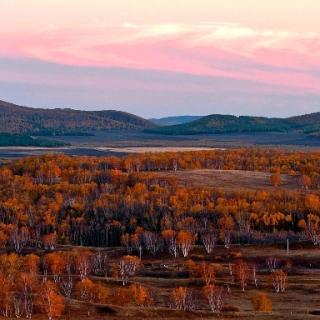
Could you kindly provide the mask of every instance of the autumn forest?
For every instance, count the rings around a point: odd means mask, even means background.
[[[31,319],[41,315],[49,320],[61,316],[66,318],[95,316],[124,317],[131,315],[158,316],[165,310],[168,318],[184,316],[208,318],[224,314],[226,319],[241,318],[243,314],[278,314],[282,299],[298,286],[289,284],[309,268],[315,268],[319,260],[308,257],[315,254],[320,243],[320,153],[311,151],[289,151],[277,149],[243,149],[139,154],[122,157],[70,157],[63,155],[48,155],[18,159],[0,167],[0,283],[0,313],[2,317]],[[207,186],[194,186],[177,177],[176,173],[203,169],[222,172],[231,170],[244,172],[249,175],[256,172],[266,173],[265,189],[228,188]],[[288,189],[282,183],[289,176],[293,187]],[[308,249],[308,256],[303,256],[300,251]]]

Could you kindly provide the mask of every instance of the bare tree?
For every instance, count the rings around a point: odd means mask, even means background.
[[[253,264],[251,267],[252,275],[252,279],[254,283],[255,286],[258,287],[257,270],[257,268],[256,264]]]
[[[61,280],[59,284],[60,286],[60,290],[64,297],[65,296],[66,298],[70,298],[71,296],[72,291],[74,283],[71,275],[69,275],[61,278]]]
[[[24,309],[25,315],[27,319],[32,319],[33,312],[34,306],[34,301],[32,296],[27,296],[29,297],[25,297],[24,302]]]
[[[220,313],[222,309],[226,299],[227,294],[224,289],[225,288],[219,287],[215,287],[214,285],[210,285],[203,288],[203,292],[208,301],[209,306],[212,312],[215,313]]]
[[[48,269],[49,267],[46,259],[42,259],[42,263],[43,275],[42,279],[43,283],[47,281],[48,277]]]
[[[22,317],[23,313],[23,301],[22,297],[18,295],[14,295],[13,299],[14,313],[16,318],[18,318]]]
[[[231,279],[230,284],[234,284],[235,283],[234,270],[233,271],[234,267],[230,261],[228,264],[228,268],[229,274]]]
[[[306,236],[315,246],[320,244],[320,221],[319,217],[311,214],[309,214],[305,230]]]
[[[12,226],[12,230],[10,231],[10,235],[9,240],[11,244],[11,245],[17,253],[20,253],[22,249],[26,246],[30,239],[30,235],[29,230],[25,227],[21,227],[20,229],[16,226]]]
[[[200,274],[206,286],[210,285],[211,283],[213,286],[215,279],[215,268],[213,264],[209,264],[204,262],[200,265],[199,272],[200,270]]]
[[[216,242],[216,237],[213,231],[211,231],[202,235],[201,239],[206,251],[208,254],[212,253],[214,247]]]
[[[126,247],[127,253],[128,254],[130,254],[132,250],[130,239],[130,234],[128,233],[126,233],[121,236],[121,244]]]
[[[137,232],[131,236],[131,243],[134,248],[139,254],[139,257],[141,261],[142,255],[142,234],[141,232]]]
[[[266,260],[266,264],[269,270],[269,272],[274,272],[277,268],[279,264],[279,260],[275,257],[268,257]]]
[[[80,275],[81,280],[83,280],[87,278],[91,270],[90,256],[89,253],[85,252],[78,252],[76,256],[76,267]]]
[[[228,230],[223,230],[225,231],[221,232],[221,239],[223,240],[225,248],[229,249],[230,248],[231,240],[231,232]]]
[[[98,250],[92,257],[92,269],[95,274],[104,274],[106,273],[107,261],[107,256],[102,250]]]
[[[149,231],[145,231],[144,233],[143,231],[143,241],[146,248],[152,255],[155,255],[159,249],[161,244],[160,245],[160,240],[157,234],[154,233]]]
[[[177,259],[178,253],[177,234],[175,230],[166,230],[162,232],[162,235],[168,247],[169,253],[173,255],[175,259],[176,257]]]
[[[121,258],[119,262],[119,271],[122,281],[123,286],[125,286],[128,282],[130,277],[134,276],[135,273],[140,264],[140,262],[138,258],[134,256],[125,256]]]
[[[242,291],[244,292],[247,285],[249,274],[249,269],[247,263],[243,261],[239,261],[235,266],[237,280],[238,280]]]

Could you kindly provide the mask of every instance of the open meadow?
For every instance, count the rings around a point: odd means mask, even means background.
[[[250,191],[259,190],[273,191],[282,190],[300,190],[297,177],[286,175],[281,175],[281,186],[275,187],[270,181],[270,173],[239,170],[226,170],[204,169],[196,169],[194,170],[187,170],[172,172],[161,172],[160,175],[164,177],[175,178],[181,186],[188,186],[204,188],[221,188],[228,191],[247,190],[252,190]]]

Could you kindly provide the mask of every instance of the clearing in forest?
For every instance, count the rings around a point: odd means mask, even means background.
[[[289,175],[281,175],[281,185],[277,188],[273,186],[270,181],[270,173],[238,170],[227,170],[199,169],[195,170],[188,170],[173,172],[162,172],[161,175],[167,177],[176,177],[181,185],[196,187],[209,187],[222,188],[229,191],[242,189],[255,190],[265,190],[288,189],[292,190],[299,189],[299,186],[297,182],[297,178]]]

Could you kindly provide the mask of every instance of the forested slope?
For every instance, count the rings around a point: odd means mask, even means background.
[[[145,129],[146,131],[159,134],[178,135],[209,134],[234,133],[244,133],[267,132],[290,132],[315,133],[320,131],[320,113],[314,113],[316,114],[305,115],[297,117],[287,118],[272,118],[260,117],[244,116],[222,115],[216,114],[207,116],[191,122],[176,125]]]
[[[82,134],[87,131],[96,131],[112,129],[139,129],[150,128],[156,125],[147,120],[125,112],[111,110],[103,111],[83,111],[71,109],[40,109],[24,107],[1,101],[0,102],[0,132],[5,133],[25,133],[35,135],[52,135],[75,134]]]

